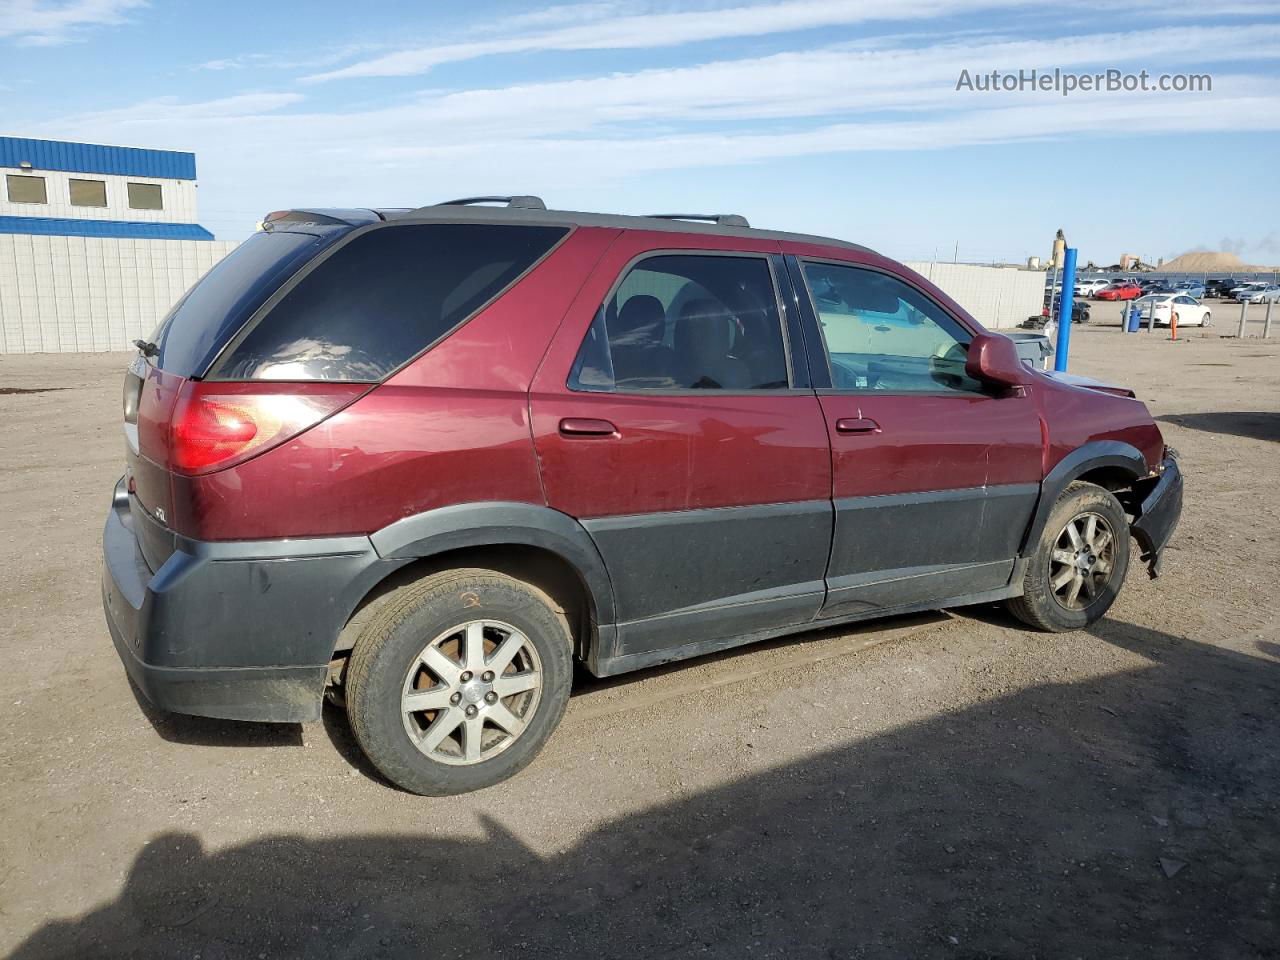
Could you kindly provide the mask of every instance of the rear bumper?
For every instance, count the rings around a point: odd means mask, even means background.
[[[1180,519],[1183,497],[1183,480],[1176,458],[1169,456],[1162,462],[1162,470],[1158,479],[1145,495],[1139,506],[1139,512],[1130,529],[1142,550],[1141,559],[1148,564],[1149,574],[1153,578],[1159,574],[1162,552]]]
[[[147,564],[135,533],[129,498],[121,482],[117,486],[103,535],[102,597],[108,626],[117,651],[136,687],[156,706],[173,712],[238,720],[299,722],[319,719],[327,669],[338,635],[358,600],[383,576],[404,562],[380,560],[367,537],[221,543],[195,542],[172,534],[174,549],[154,573]]]

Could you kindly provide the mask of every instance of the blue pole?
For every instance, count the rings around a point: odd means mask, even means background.
[[[1066,372],[1067,366],[1072,320],[1071,316],[1074,302],[1074,284],[1076,269],[1077,249],[1068,247],[1065,251],[1064,265],[1062,275],[1062,293],[1059,304],[1058,326],[1054,369],[1058,372]]]

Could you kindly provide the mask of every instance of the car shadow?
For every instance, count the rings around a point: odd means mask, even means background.
[[[1246,411],[1242,412],[1216,412],[1171,414],[1155,417],[1157,421],[1170,423],[1196,430],[1275,442],[1280,442],[1280,413],[1265,411]]]
[[[1089,631],[1099,647],[1099,673],[1070,683],[1042,679],[1011,691],[969,692],[967,705],[773,767],[743,755],[737,779],[651,808],[627,812],[593,809],[590,784],[567,783],[558,823],[578,811],[599,824],[571,844],[551,836],[534,849],[520,838],[539,835],[525,823],[502,823],[486,812],[484,795],[429,801],[401,834],[363,835],[331,824],[331,836],[270,835],[236,846],[208,846],[193,832],[158,835],[138,852],[117,899],[77,917],[50,921],[15,949],[14,960],[63,957],[533,957],[902,958],[1276,956],[1280,925],[1275,885],[1280,858],[1276,797],[1280,786],[1274,719],[1280,704],[1280,663],[1120,621],[1104,620]],[[482,839],[441,837],[436,824],[464,822],[468,809],[480,819]],[[832,722],[855,705],[827,704]]]

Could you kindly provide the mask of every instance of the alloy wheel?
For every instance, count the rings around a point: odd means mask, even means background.
[[[1084,609],[1101,595],[1112,575],[1114,567],[1115,537],[1108,520],[1096,513],[1085,513],[1077,516],[1067,523],[1055,541],[1049,560],[1049,579],[1054,598],[1065,609],[1077,611]]]
[[[510,624],[492,620],[475,620],[455,626],[436,637],[423,649],[409,669],[402,691],[401,710],[405,729],[417,749],[434,761],[455,765],[468,765],[483,762],[502,752],[524,733],[538,706],[542,688],[542,670],[537,651],[526,635]]]

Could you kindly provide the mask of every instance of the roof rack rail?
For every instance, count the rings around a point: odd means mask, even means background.
[[[723,226],[729,226],[749,228],[750,224],[745,217],[737,214],[651,214],[647,217],[658,219],[704,221]]]
[[[461,205],[469,205],[492,202],[503,203],[508,207],[517,209],[546,210],[546,206],[543,200],[536,196],[526,195],[528,196],[482,196],[463,198],[447,201],[436,204],[440,206]]]

